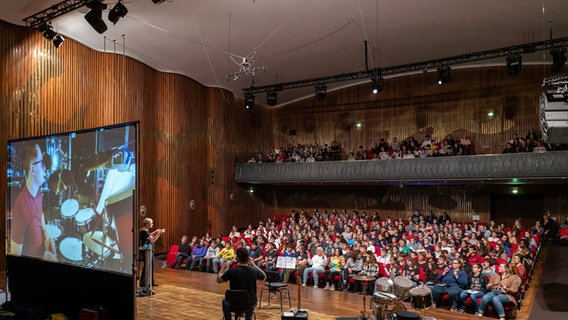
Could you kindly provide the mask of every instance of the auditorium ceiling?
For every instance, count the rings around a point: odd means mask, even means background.
[[[568,37],[568,6],[565,0],[478,0],[474,1],[438,0],[423,1],[411,0],[168,0],[156,5],[152,0],[123,0],[128,13],[114,25],[107,19],[108,13],[116,4],[117,0],[105,0],[109,7],[101,14],[109,30],[100,35],[83,19],[89,8],[83,7],[61,16],[51,22],[54,30],[68,38],[74,39],[96,50],[127,55],[161,71],[185,75],[207,86],[225,88],[242,97],[242,89],[250,87],[253,82],[257,86],[322,77],[365,70],[367,68],[395,66],[556,38]],[[1,20],[24,26],[23,19],[62,1],[2,0]],[[277,106],[313,95],[313,86],[280,92]],[[523,63],[551,63],[552,58],[546,51],[523,56]],[[476,64],[505,64],[505,59],[476,61]],[[328,84],[328,91],[355,82]],[[244,59],[251,65],[240,74]],[[264,103],[265,97],[258,96],[256,101]],[[365,51],[365,40],[369,47]]]

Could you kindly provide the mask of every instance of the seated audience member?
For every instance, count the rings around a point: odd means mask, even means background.
[[[272,271],[276,270],[276,264],[278,256],[278,253],[276,249],[275,250],[275,245],[271,242],[270,242],[266,244],[266,249],[264,255],[264,259],[260,261],[260,267],[267,271]]]
[[[411,281],[413,287],[417,286],[420,280],[420,271],[416,265],[416,261],[415,260],[411,258],[407,258],[405,261],[404,270],[404,276]]]
[[[438,281],[441,283],[436,285],[432,288],[432,292],[433,304],[436,304],[440,295],[444,294],[448,294],[451,300],[452,307],[451,308],[452,312],[457,310],[457,305],[459,300],[459,296],[468,283],[468,277],[465,271],[460,269],[460,263],[457,259],[453,259],[451,263],[451,267],[446,267],[442,273],[438,277]]]
[[[363,268],[357,275],[378,278],[379,266],[374,255],[370,254],[368,258],[363,264]],[[375,282],[374,280],[368,282],[367,289],[366,287],[367,292],[363,292],[363,294],[373,295],[374,290],[375,286]],[[361,290],[361,281],[355,280],[354,285],[354,292],[358,294]]]
[[[234,237],[239,238],[241,237],[241,233],[240,233],[235,225],[233,225],[231,230],[229,234],[229,238],[233,239]]]
[[[249,300],[247,304],[249,308],[246,312],[245,319],[250,320],[257,303],[257,295],[256,297],[257,288],[256,281],[266,279],[265,273],[256,266],[251,260],[247,248],[238,248],[236,254],[238,266],[234,268],[231,268],[231,262],[227,261],[223,266],[217,276],[217,283],[230,282],[229,286],[230,290],[244,290],[248,292],[249,296]],[[233,307],[244,307],[242,306],[234,306],[224,299],[223,298],[222,304],[224,320],[232,320],[231,311]]]
[[[359,273],[362,269],[363,265],[362,254],[360,250],[354,250],[350,255],[344,267],[342,279],[343,282],[341,288],[342,290],[347,288],[347,283],[349,278]]]
[[[203,259],[206,261],[206,272],[212,272],[213,261],[217,256],[217,255],[220,251],[220,249],[218,248],[216,240],[212,240],[210,245],[207,250],[207,252]],[[201,263],[200,264],[200,271],[204,271],[202,269],[203,267]]]
[[[519,253],[513,255],[510,265],[511,273],[515,274],[520,277],[522,281],[526,280],[527,276],[527,272],[525,267],[523,263],[523,255]]]
[[[223,265],[227,262],[233,260],[235,256],[235,252],[232,241],[228,241],[223,249],[220,250],[216,257],[212,260],[213,266],[213,271],[216,275],[218,272],[218,264]]]
[[[488,304],[492,303],[498,314],[500,320],[505,320],[505,313],[503,303],[508,302],[512,302],[516,305],[516,299],[514,295],[516,295],[521,284],[521,279],[516,275],[511,273],[510,266],[505,263],[499,265],[499,274],[492,277],[487,287],[489,291],[483,297],[479,309],[478,315],[482,316]]]
[[[484,296],[487,289],[487,284],[489,283],[489,279],[485,274],[481,273],[482,267],[480,264],[476,263],[472,267],[472,272],[469,276],[469,284],[468,288],[460,293],[460,297],[458,307],[459,311],[463,313],[465,309],[466,301],[467,297],[470,297],[476,314],[479,313],[479,303],[477,299]]]
[[[335,290],[335,288],[339,288],[342,281],[341,277],[343,268],[346,262],[344,257],[341,254],[341,248],[332,248],[332,255],[330,258],[330,269],[325,271],[325,275],[327,282],[325,289]],[[334,277],[339,276],[339,280],[336,281]]]
[[[186,270],[194,270],[195,266],[198,265],[201,267],[201,264],[206,254],[208,249],[205,245],[203,239],[199,239],[197,246],[195,246],[191,253],[190,257],[187,258],[186,263]]]
[[[319,274],[324,274],[326,268],[328,264],[328,260],[325,255],[322,247],[317,247],[316,251],[316,255],[313,256],[308,262],[311,266],[305,269],[303,275],[303,286],[307,285],[308,276],[311,272],[313,276],[314,286],[312,287],[317,288],[318,286]]]
[[[423,282],[423,284],[432,289],[432,286],[434,286],[438,279],[438,273],[436,264],[433,260],[429,260],[427,263],[427,268],[425,271],[425,278]]]
[[[252,258],[254,263],[259,266],[258,262],[264,258],[262,254],[262,249],[261,249],[256,241],[252,241],[250,246],[249,253],[250,257]]]
[[[490,257],[486,257],[483,262],[482,265],[482,273],[486,275],[489,278],[496,274],[495,273],[493,261],[494,260]]]
[[[174,269],[178,268],[181,268],[182,262],[184,259],[188,258],[191,252],[191,245],[189,242],[189,238],[187,235],[183,235],[181,241],[181,242],[178,247],[178,251],[176,253],[176,259],[174,263],[174,264],[170,267]],[[186,264],[187,266],[187,262],[186,260]]]

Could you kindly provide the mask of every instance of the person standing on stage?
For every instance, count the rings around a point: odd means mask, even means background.
[[[153,220],[150,218],[145,218],[143,221],[139,236],[140,246],[147,247],[147,250],[151,250],[152,253],[148,256],[153,260],[154,244],[165,231],[165,229],[158,229],[152,232],[148,231],[153,227]],[[140,287],[145,287],[150,285],[146,283],[146,272],[150,272],[149,278],[152,282],[152,286],[157,286],[158,284],[154,282],[154,269],[152,261],[146,261],[147,256],[144,251],[140,253],[144,256],[144,267],[141,274],[140,279]],[[150,270],[146,270],[148,265],[152,266]]]
[[[50,261],[57,261],[57,256],[54,242],[47,234],[42,202],[41,186],[46,180],[46,171],[51,166],[50,159],[47,154],[45,159],[38,144],[25,150],[23,167],[24,166],[26,173],[26,177],[25,184],[17,196],[12,213],[10,253],[13,255],[22,255],[34,257]]]
[[[236,250],[236,258],[238,263],[238,267],[230,268],[232,263],[231,260],[225,263],[217,275],[217,282],[220,283],[230,281],[230,290],[246,290],[249,294],[249,298],[248,305],[249,309],[246,313],[245,319],[250,320],[257,303],[257,298],[256,294],[257,288],[256,280],[266,280],[266,275],[252,260],[247,249],[241,247]],[[229,320],[231,319],[231,309],[233,306],[223,298],[222,304],[224,319]]]

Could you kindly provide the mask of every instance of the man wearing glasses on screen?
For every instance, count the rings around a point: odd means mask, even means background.
[[[40,258],[50,261],[57,261],[56,251],[53,239],[49,238],[47,234],[45,220],[43,212],[41,186],[46,180],[46,162],[48,165],[50,161],[49,155],[43,155],[39,146],[36,143],[35,146],[25,150],[24,159],[24,166],[26,173],[25,185],[20,191],[16,199],[12,213],[10,254],[15,255],[22,255]]]

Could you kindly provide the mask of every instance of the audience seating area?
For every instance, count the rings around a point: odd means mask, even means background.
[[[418,210],[407,219],[380,218],[376,211],[369,215],[363,212],[340,210],[315,210],[311,213],[293,210],[290,215],[278,215],[254,227],[233,228],[229,234],[213,238],[208,235],[201,237],[209,246],[214,241],[222,248],[229,243],[257,252],[257,264],[267,270],[279,272],[279,268],[267,262],[270,258],[266,247],[274,246],[278,256],[287,255],[298,256],[300,247],[306,249],[310,264],[318,246],[323,249],[327,260],[326,270],[337,266],[328,263],[336,247],[344,264],[362,259],[365,270],[375,270],[373,276],[377,279],[383,277],[393,279],[398,276],[405,277],[414,281],[413,286],[426,284],[429,272],[440,273],[451,259],[460,259],[463,268],[471,270],[471,263],[484,264],[483,273],[494,274],[498,265],[502,263],[510,264],[513,254],[522,254],[524,271],[517,267],[513,269],[523,281],[516,298],[516,304],[512,302],[504,304],[508,319],[514,319],[532,278],[535,262],[539,255],[542,235],[546,232],[546,223],[539,221],[532,226],[526,228],[519,219],[510,227],[493,222],[482,222],[474,221],[467,223],[453,222],[447,212],[436,218],[430,213],[424,217]],[[336,290],[355,291],[361,287],[352,277],[358,273],[335,273],[331,280],[320,274],[318,283],[314,285],[311,271],[303,282],[316,288],[332,288],[336,283]],[[167,255],[168,267],[174,263],[179,246],[174,244]],[[450,308],[449,299],[447,293],[434,303],[439,307]],[[302,272],[295,270],[289,281],[295,283],[295,276],[303,277]],[[496,316],[495,311],[490,307],[485,311],[485,316]],[[465,311],[473,313],[469,299]],[[375,287],[374,282],[370,281],[366,285]],[[377,260],[376,267],[372,269],[373,260]],[[413,272],[417,273],[417,279],[412,279]],[[416,272],[411,265],[418,265]],[[354,257],[354,253],[359,253],[359,258]]]

